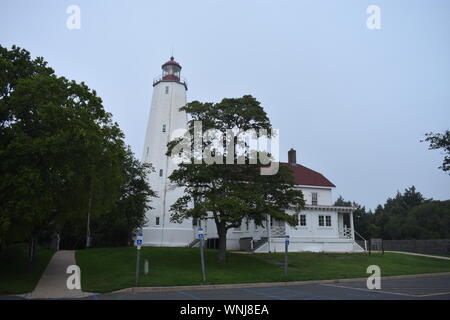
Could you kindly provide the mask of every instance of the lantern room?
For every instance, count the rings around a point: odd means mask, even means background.
[[[172,56],[169,61],[168,61],[162,65],[162,75],[154,79],[154,84],[153,82],[154,87],[157,83],[164,81],[174,81],[183,84],[186,88],[187,90],[187,85],[185,80],[180,76],[181,70],[182,68],[180,64],[174,60],[174,57]]]
[[[173,56],[172,56],[169,61],[162,65],[163,72],[162,77],[163,75],[163,80],[173,80],[177,81],[181,78],[180,77],[181,66],[175,61]]]

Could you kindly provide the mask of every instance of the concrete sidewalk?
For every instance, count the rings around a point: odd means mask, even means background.
[[[75,256],[75,251],[71,250],[62,250],[56,252],[52,258],[33,292],[25,298],[32,299],[47,299],[51,298],[55,299],[62,298],[80,298],[89,296],[91,293],[85,293],[80,290],[74,289],[70,291],[67,287],[67,280],[70,275],[66,273],[67,267],[71,265],[76,265]]]

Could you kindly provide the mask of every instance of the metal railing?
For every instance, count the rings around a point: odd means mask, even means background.
[[[180,76],[181,77],[174,77],[169,79],[165,79],[163,78],[167,76],[161,75],[159,75],[153,79],[153,85],[154,85],[162,81],[174,81],[178,82],[182,84],[183,84],[186,88],[188,84],[186,79],[185,78]],[[179,79],[176,79],[177,78]]]
[[[354,230],[355,235],[359,236],[364,242],[365,250],[366,252],[368,248],[367,247],[367,240],[363,237],[355,230],[355,232]]]
[[[350,239],[354,238],[352,236],[352,229],[348,227],[344,226],[345,227],[340,227],[338,231],[339,231],[339,237],[341,238]]]

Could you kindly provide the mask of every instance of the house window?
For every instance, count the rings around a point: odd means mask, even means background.
[[[163,175],[163,169],[160,169],[159,172],[159,176],[162,177]]]
[[[315,192],[314,192],[311,194],[312,198],[312,202],[311,200],[312,205],[317,205],[318,203],[318,194]]]
[[[169,88],[167,85],[165,88],[165,93],[168,94],[169,92]]]
[[[319,226],[324,226],[324,216],[323,215],[319,215]]]
[[[166,124],[163,124],[162,129],[163,134],[165,131],[166,133]]]
[[[160,217],[156,217],[155,225],[158,226],[160,225]]]
[[[254,230],[257,231],[258,230],[258,226],[255,220],[254,223]]]
[[[326,216],[326,226],[331,226],[331,216],[327,215],[329,216]]]
[[[299,222],[300,226],[306,226],[306,215],[302,215],[304,214],[300,215],[299,216]]]
[[[249,230],[249,219],[247,218],[245,223],[246,225],[246,232],[250,231]]]
[[[331,225],[331,216],[329,215],[325,216],[321,215],[319,217],[319,226],[325,226],[330,227]]]

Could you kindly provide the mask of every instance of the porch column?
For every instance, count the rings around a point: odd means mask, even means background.
[[[271,228],[270,219],[270,215],[267,215],[267,223],[266,221],[268,232],[268,251],[270,254],[271,250]]]
[[[351,231],[351,235],[353,240],[355,240],[355,232],[354,228],[353,215],[353,211],[348,215],[350,215],[350,219]]]

